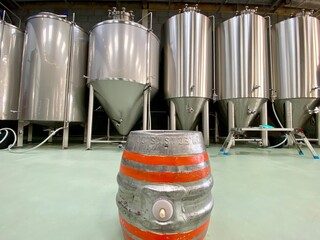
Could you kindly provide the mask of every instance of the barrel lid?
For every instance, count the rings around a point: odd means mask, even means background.
[[[131,131],[128,137],[126,146],[125,150],[132,152],[149,155],[155,155],[166,156],[170,155],[174,156],[189,155],[199,154],[205,152],[206,148],[204,144],[202,133],[198,131],[176,130],[151,130],[145,131]]]

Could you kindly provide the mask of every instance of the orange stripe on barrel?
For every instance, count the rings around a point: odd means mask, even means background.
[[[124,228],[133,235],[141,239],[146,240],[178,240],[189,239],[193,239],[198,236],[207,231],[207,230],[209,223],[209,219],[205,221],[205,223],[199,227],[193,230],[187,232],[177,233],[170,233],[158,234],[153,232],[145,231],[142,230],[132,225],[119,215],[121,225]]]
[[[140,163],[151,165],[158,165],[179,166],[183,166],[194,165],[208,161],[208,156],[207,152],[204,152],[200,154],[195,155],[175,156],[163,156],[149,155],[145,155],[137,153],[124,150],[123,154],[123,158],[127,160],[129,160]]]
[[[122,230],[125,240],[135,240],[129,236],[125,231],[124,229],[123,232]]]
[[[176,183],[191,182],[200,180],[208,176],[211,172],[210,166],[197,170],[189,172],[155,172],[145,171],[130,167],[123,164],[121,164],[120,169],[120,173],[137,180],[152,182],[163,183]]]

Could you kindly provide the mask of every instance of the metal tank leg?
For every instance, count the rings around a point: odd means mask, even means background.
[[[24,121],[18,121],[18,125],[17,138],[17,147],[23,147],[23,143],[24,127]]]
[[[230,100],[227,105],[228,111],[228,131],[230,132],[232,128],[235,128],[235,120],[234,105]],[[229,144],[232,144],[233,147],[235,145],[235,142],[232,140],[233,141]]]
[[[267,108],[267,102],[263,104],[261,108],[260,115],[260,119],[261,125],[266,124],[268,123]],[[268,131],[261,131],[262,146],[265,147],[269,146],[268,145]]]
[[[316,116],[316,122],[317,136],[317,145],[320,146],[320,113],[317,113]]]
[[[292,109],[292,103],[289,101],[285,101],[285,120],[286,128],[293,128]],[[288,145],[293,145],[293,142],[291,138],[288,138]]]
[[[67,123],[64,125],[67,125],[63,130],[63,140],[62,147],[63,149],[67,149],[68,148],[69,132],[69,128],[68,124]]]
[[[218,115],[216,111],[215,114],[215,126],[214,135],[215,143],[218,143],[219,141],[219,134],[218,130],[219,124]]]
[[[87,126],[88,124],[87,131],[87,149],[91,149],[92,142],[91,144],[92,138],[92,130],[93,114],[94,96],[94,91],[92,86],[90,83],[89,88],[89,96],[88,113],[88,117]]]
[[[148,116],[148,90],[145,90],[143,96],[143,130],[147,130]]]
[[[33,125],[31,122],[28,126],[28,135],[27,140],[28,144],[30,142],[32,142],[33,134]]]
[[[203,134],[204,140],[204,144],[207,146],[209,146],[210,142],[209,129],[209,101],[207,100],[204,104],[202,115]]]
[[[107,121],[107,139],[109,142],[110,138],[110,119],[108,116]]]
[[[53,141],[53,137],[51,137],[48,139],[48,143],[52,143]],[[48,137],[54,130],[53,129],[49,129],[48,132]]]
[[[170,130],[176,130],[176,114],[175,105],[171,100],[170,102]]]
[[[87,123],[84,123],[84,134],[83,143],[86,143],[87,141],[87,130],[88,126]]]

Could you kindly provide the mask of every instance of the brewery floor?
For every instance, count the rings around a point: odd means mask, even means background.
[[[69,149],[63,151],[60,145],[48,144],[36,150],[22,154],[16,154],[5,151],[0,151],[0,240],[119,240],[123,239],[118,218],[115,200],[117,189],[116,177],[119,167],[122,151],[115,145],[94,145],[92,150],[85,150],[85,146],[81,144],[70,144]],[[208,148],[215,184],[213,190],[215,202],[206,240],[299,240],[303,239],[312,240],[320,240],[320,160],[314,160],[308,150],[304,148],[305,156],[299,156],[294,148],[287,149],[260,149],[253,146],[237,146],[231,149],[229,157],[219,153],[219,144]],[[314,148],[319,155],[320,149]]]

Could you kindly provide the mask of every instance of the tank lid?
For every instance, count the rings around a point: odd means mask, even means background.
[[[188,4],[185,4],[185,5],[184,9],[179,9],[179,13],[188,12],[198,12],[202,11],[198,8],[198,4],[197,4],[193,7],[189,7]]]
[[[133,11],[126,12],[126,8],[122,7],[122,10],[120,11],[115,7],[113,7],[112,10],[108,10],[108,16],[110,19],[125,20],[130,21],[134,21],[134,16]]]
[[[258,7],[256,7],[253,9],[249,9],[249,7],[247,6],[245,6],[245,9],[241,11],[241,14],[257,14]],[[238,13],[235,14],[238,15]]]

